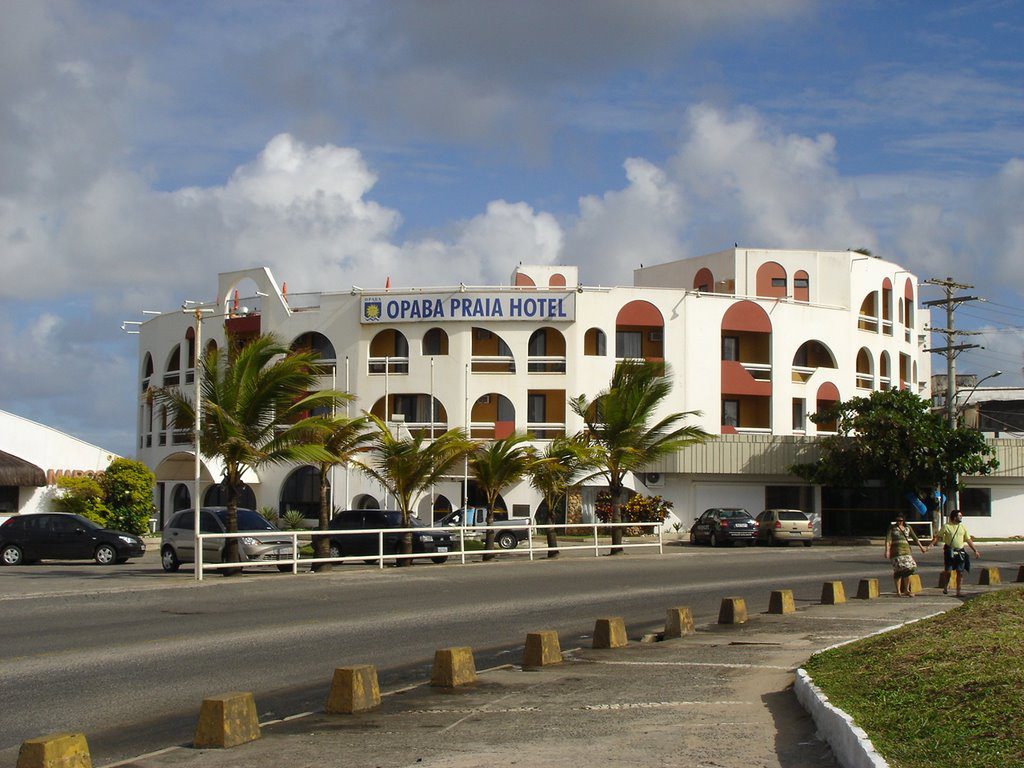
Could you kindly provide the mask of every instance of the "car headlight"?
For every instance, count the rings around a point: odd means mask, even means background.
[[[435,538],[431,535],[426,535],[426,534],[421,536],[421,541],[426,542],[433,542]]]
[[[125,543],[129,545],[135,545],[138,541],[134,537],[119,535],[118,539]]]
[[[260,545],[260,541],[252,537],[242,537],[241,540],[242,544],[249,547],[256,547]]]

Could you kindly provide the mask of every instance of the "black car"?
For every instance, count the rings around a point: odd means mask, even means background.
[[[28,564],[44,559],[62,560],[94,559],[100,566],[126,562],[130,558],[143,556],[146,548],[142,538],[128,532],[106,529],[81,515],[64,513],[39,513],[20,515],[9,519],[0,526],[0,563],[6,566]]]
[[[330,557],[361,556],[398,555],[401,537],[405,534],[399,532],[391,533],[385,529],[403,528],[401,511],[391,510],[372,510],[348,510],[340,512],[331,519],[329,528],[334,531],[355,531],[366,532],[330,536]],[[427,556],[435,563],[444,563],[452,549],[452,537],[447,531],[427,528],[417,517],[411,517],[409,527],[419,529],[412,532],[413,553]],[[383,530],[383,554],[380,550],[380,537],[376,530]]]
[[[690,530],[690,542],[695,544],[707,541],[712,547],[728,542],[733,543],[742,542],[753,546],[759,523],[743,508],[712,508],[706,510],[694,523]]]

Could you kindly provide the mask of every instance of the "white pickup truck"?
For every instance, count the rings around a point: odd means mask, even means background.
[[[482,507],[464,509],[458,509],[434,521],[433,526],[456,530],[463,528],[467,539],[484,540],[487,530],[486,522],[487,510]],[[527,517],[511,518],[505,510],[496,510],[494,514],[495,544],[500,549],[513,549],[529,537],[532,527],[532,519]]]

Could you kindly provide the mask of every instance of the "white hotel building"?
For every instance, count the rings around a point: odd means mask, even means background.
[[[918,279],[897,264],[856,252],[735,249],[635,270],[633,287],[592,287],[570,266],[518,266],[507,285],[368,290],[356,288],[295,295],[264,268],[220,274],[216,293],[219,312],[202,323],[202,344],[224,345],[226,332],[239,336],[271,332],[291,346],[317,349],[327,372],[322,383],[352,392],[351,414],[370,411],[406,431],[466,428],[475,439],[501,438],[515,431],[532,433],[538,442],[579,431],[583,424],[567,406],[567,399],[583,393],[591,396],[607,385],[619,358],[641,358],[669,362],[674,386],[665,411],[700,411],[692,421],[716,437],[705,445],[686,449],[631,479],[637,491],[666,496],[684,527],[709,505],[742,506],[755,513],[766,506],[800,507],[823,515],[826,532],[860,532],[860,517],[787,472],[788,465],[813,457],[814,436],[828,430],[807,418],[828,403],[896,386],[926,396],[930,375],[924,316],[918,312]],[[193,385],[194,317],[175,309],[141,324],[139,362],[138,457],[156,472],[160,513],[191,505],[194,464],[190,434],[176,433],[152,397],[153,387]],[[247,475],[251,506],[313,511],[318,504],[316,467],[269,467]],[[359,474],[338,469],[331,483],[335,507],[388,506],[383,488]],[[454,477],[421,502],[420,517],[430,520],[432,510],[461,506],[465,479]],[[503,495],[513,514],[535,514],[539,499],[525,481]],[[220,466],[204,458],[201,471],[204,503],[217,503]],[[596,487],[583,490],[583,515],[591,511]],[[478,503],[470,480],[470,504]]]

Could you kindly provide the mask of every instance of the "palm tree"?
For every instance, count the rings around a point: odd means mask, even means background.
[[[530,467],[529,474],[531,484],[542,496],[548,512],[547,523],[554,524],[556,519],[555,508],[567,497],[568,491],[580,474],[596,467],[598,461],[597,452],[594,445],[584,440],[567,437],[559,437],[550,442],[546,450]],[[548,558],[558,557],[557,529],[549,528],[546,531]]]
[[[612,506],[611,523],[620,523],[623,481],[627,473],[639,470],[684,447],[706,441],[711,436],[700,428],[681,424],[687,417],[699,415],[697,411],[672,413],[655,421],[655,415],[671,391],[670,369],[667,364],[627,359],[617,366],[609,386],[590,400],[584,395],[570,400],[571,409],[585,421],[587,438],[600,449],[600,465],[595,475],[603,476],[607,481]],[[622,527],[612,528],[612,554],[622,553]]]
[[[486,523],[488,527],[485,539],[485,550],[490,550],[494,548],[495,532],[493,528],[494,518],[494,510],[498,497],[503,489],[517,482],[525,475],[536,458],[536,450],[528,444],[531,436],[522,434],[514,434],[509,437],[493,441],[488,444],[480,446],[469,458],[469,466],[486,499],[487,507]],[[488,553],[483,556],[484,561],[495,559],[494,553]]]
[[[425,441],[423,432],[404,438],[394,436],[386,422],[371,414],[367,417],[377,430],[371,432],[368,455],[370,461],[359,464],[362,471],[379,482],[393,494],[402,516],[402,528],[409,528],[413,509],[420,496],[446,474],[450,468],[472,451],[476,445],[459,429],[451,429],[429,441]],[[400,554],[412,554],[412,533],[408,530],[401,538]],[[400,559],[398,565],[411,565],[411,559]]]
[[[326,419],[313,436],[313,440],[324,448],[327,455],[319,462],[320,474],[320,507],[318,530],[327,532],[331,515],[331,507],[329,489],[329,473],[333,466],[350,466],[357,454],[368,450],[368,444],[374,435],[368,430],[369,422],[364,416],[352,418],[339,416]],[[329,556],[330,541],[327,536],[316,537],[315,545],[316,557],[325,558]],[[313,572],[330,571],[333,566],[330,562],[313,563]]]
[[[315,409],[329,408],[348,398],[346,394],[330,390],[313,391],[318,384],[315,353],[293,352],[272,335],[264,335],[239,346],[229,339],[225,350],[214,348],[200,361],[202,409],[200,431],[200,448],[204,457],[222,460],[227,499],[227,532],[237,532],[237,511],[244,470],[282,463],[317,463],[328,456],[323,448],[310,438],[322,424],[322,417],[307,415]],[[162,391],[160,396],[168,406],[177,429],[194,429],[196,415],[193,401],[189,395],[175,388]],[[239,561],[237,538],[229,538],[225,546],[225,562]],[[239,569],[225,569],[224,575],[236,574]]]

